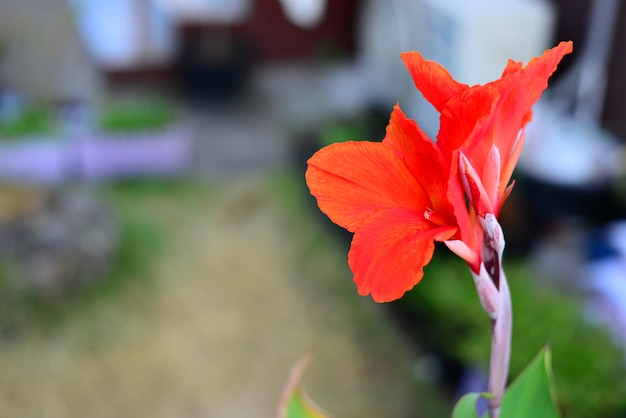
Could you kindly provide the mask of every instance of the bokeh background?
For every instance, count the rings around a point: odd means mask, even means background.
[[[291,366],[307,353],[313,356],[303,384],[312,397],[338,417],[446,417],[462,392],[485,389],[490,325],[478,302],[466,267],[440,247],[421,284],[396,303],[377,304],[356,294],[346,260],[351,237],[320,214],[303,181],[307,158],[330,142],[352,139],[382,140],[392,106],[397,103],[434,138],[438,128],[438,114],[420,97],[397,54],[414,49],[446,66],[458,80],[472,85],[497,78],[510,57],[524,62],[562,40],[574,40],[574,53],[563,60],[527,129],[527,144],[514,177],[517,185],[502,214],[514,308],[512,376],[516,376],[544,345],[551,346],[557,402],[564,417],[626,417],[626,107],[622,104],[626,93],[626,7],[618,0],[387,0],[2,0],[0,8],[0,417],[273,417]]]

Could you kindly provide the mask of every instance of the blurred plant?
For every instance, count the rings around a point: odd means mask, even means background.
[[[327,414],[321,411],[321,409],[313,403],[300,386],[300,382],[303,374],[310,360],[308,357],[304,357],[293,366],[289,377],[288,382],[283,391],[279,405],[278,418],[328,418]]]
[[[125,102],[112,102],[105,105],[100,114],[98,122],[101,130],[112,133],[125,133],[142,131],[159,130],[168,127],[175,119],[176,113],[173,104],[165,100],[159,99],[145,99]]]
[[[523,66],[520,62],[509,61],[500,79],[485,85],[469,86],[456,82],[441,65],[425,59],[417,52],[402,53],[401,57],[422,94],[441,114],[441,127],[435,143],[396,106],[393,110],[385,138],[382,142],[352,141],[333,144],[322,149],[309,159],[306,181],[320,208],[332,221],[354,234],[348,259],[359,294],[370,295],[377,303],[399,299],[422,279],[424,266],[431,261],[436,241],[443,242],[469,266],[482,307],[491,320],[492,347],[489,374],[489,417],[498,418],[501,410],[513,411],[502,403],[504,398],[509,404],[533,404],[534,399],[527,397],[535,391],[516,390],[505,399],[504,392],[509,366],[512,315],[508,283],[502,267],[504,236],[497,217],[512,188],[509,182],[523,145],[523,128],[531,118],[531,108],[547,86],[547,81],[564,55],[572,51],[572,42],[564,42]],[[455,417],[476,416],[471,407],[463,412],[455,411]],[[555,413],[545,416],[557,416],[554,407],[545,407]],[[523,386],[531,373],[524,373]],[[547,372],[547,367],[537,369]]]
[[[353,140],[360,140],[374,136],[384,135],[384,129],[387,122],[387,111],[382,112],[377,108],[374,107],[349,119],[341,119],[324,125],[320,131],[316,150],[320,147],[324,147],[337,142],[343,142]]]
[[[357,138],[366,138],[368,131],[367,127],[360,120],[353,123],[345,122],[336,122],[325,125],[321,130],[319,140],[321,146],[327,146],[336,142],[342,142],[356,139]]]
[[[14,140],[26,137],[39,136],[49,136],[54,130],[54,113],[50,107],[41,103],[37,103],[23,108],[16,116],[0,121],[0,138],[7,140]]]

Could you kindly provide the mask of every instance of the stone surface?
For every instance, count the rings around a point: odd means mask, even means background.
[[[112,267],[119,245],[119,229],[112,211],[104,202],[88,193],[72,190],[58,190],[54,191],[31,188],[11,188],[0,195],[0,255],[8,275],[9,285],[21,291],[30,292],[47,297],[59,296],[100,277]]]

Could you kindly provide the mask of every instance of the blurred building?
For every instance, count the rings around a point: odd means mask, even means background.
[[[363,90],[373,90],[372,97],[398,101],[408,89],[397,55],[401,50],[418,49],[431,58],[440,60],[465,82],[483,81],[493,76],[488,67],[501,67],[501,54],[524,60],[538,52],[537,47],[549,46],[561,39],[574,39],[576,52],[585,46],[592,0],[536,0],[480,1],[468,6],[466,2],[393,0],[386,2],[370,0],[232,0],[112,0],[105,2],[82,0],[24,0],[3,2],[0,6],[0,44],[2,48],[1,83],[28,91],[35,96],[92,97],[100,92],[101,79],[182,86],[189,92],[215,89],[219,93],[219,86],[238,82],[245,72],[264,64],[299,61],[317,62],[339,58],[355,61],[366,75],[360,74]],[[602,108],[602,122],[619,136],[626,136],[626,111],[620,100],[626,93],[626,83],[621,76],[626,70],[626,61],[619,49],[625,36],[626,8],[620,5],[608,62],[605,97]],[[578,58],[566,58],[559,75]]]
[[[36,99],[92,101],[98,97],[101,91],[101,70],[93,60],[80,37],[73,15],[64,0],[11,0],[0,3],[0,89],[14,90]]]

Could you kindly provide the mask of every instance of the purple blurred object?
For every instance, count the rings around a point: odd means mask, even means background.
[[[178,126],[162,131],[121,134],[95,134],[84,138],[80,141],[81,153],[81,177],[87,180],[100,180],[136,176],[172,175],[184,172],[188,165],[192,143],[191,132],[183,127]]]
[[[33,138],[26,140],[22,140],[14,142],[0,143],[0,177],[7,180],[30,183],[57,183],[68,179],[72,167],[75,154],[73,144],[68,141],[61,141],[43,138]]]
[[[175,126],[165,130],[152,132],[120,134],[85,133],[72,139],[59,140],[40,138],[10,143],[0,143],[0,178],[9,181],[52,184],[73,180],[101,180],[145,176],[170,176],[180,174],[186,171],[191,154],[192,136],[190,130],[181,126]]]

